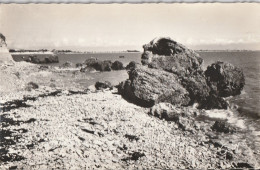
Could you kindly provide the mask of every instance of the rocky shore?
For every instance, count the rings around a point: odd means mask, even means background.
[[[85,74],[81,72],[65,71],[24,62],[1,63],[0,70],[0,76],[6,80],[0,83],[0,114],[1,118],[0,169],[85,169],[135,169],[139,168],[152,169],[202,169],[259,168],[260,151],[251,149],[243,135],[245,130],[236,120],[236,116],[231,112],[225,112],[219,115],[213,115],[210,109],[215,108],[224,110],[226,106],[231,109],[224,97],[232,95],[238,95],[243,87],[244,80],[240,69],[234,66],[219,62],[208,67],[208,72],[199,69],[202,62],[197,54],[175,43],[173,49],[156,44],[157,50],[146,45],[143,57],[143,65],[133,64],[129,66],[129,79],[115,87],[107,82],[99,82],[90,87],[82,87],[74,82]],[[233,123],[227,121],[232,117]],[[169,57],[177,56],[175,60]],[[166,67],[164,63],[171,64]],[[181,71],[176,71],[177,66]],[[155,44],[159,41],[155,41],[151,44]]]

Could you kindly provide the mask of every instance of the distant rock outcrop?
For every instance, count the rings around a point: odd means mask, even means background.
[[[4,35],[0,33],[0,63],[10,63],[14,62],[14,61],[10,53],[9,52],[8,47],[7,49],[6,39]]]
[[[123,63],[119,61],[115,61],[114,63],[113,61],[111,68],[114,70],[123,70],[124,68]]]
[[[169,38],[158,38],[143,46],[144,52],[142,55],[142,67],[135,64],[127,66],[126,68],[131,68],[129,72],[129,79],[119,85],[118,89],[122,96],[137,104],[150,107],[159,102],[167,102],[177,106],[181,105],[182,106],[193,105],[194,103],[198,103],[198,108],[203,109],[227,109],[228,103],[221,97],[225,97],[238,94],[240,93],[244,85],[244,77],[242,71],[236,67],[232,66],[231,64],[221,63],[218,62],[209,67],[205,73],[202,68],[203,61],[198,54]]]
[[[119,61],[116,61],[112,63],[113,62],[109,60],[105,60],[103,61],[99,60],[96,58],[90,58],[86,60],[82,65],[83,68],[84,66],[84,70],[93,70],[89,68],[91,68],[95,69],[95,70],[103,72],[104,71],[119,70],[123,70],[124,68],[123,63]]]
[[[59,60],[57,55],[49,54],[51,55],[47,55],[43,58],[37,55],[32,55],[24,57],[24,61],[29,62],[36,64],[44,64],[55,63],[59,63]]]
[[[111,65],[112,67],[112,62],[109,60],[102,61],[95,58],[89,58],[91,59],[87,59],[84,63],[84,65],[88,66],[86,67],[91,67],[98,71],[110,71],[112,70]]]

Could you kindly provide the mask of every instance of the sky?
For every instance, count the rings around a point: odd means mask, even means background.
[[[85,51],[108,51],[133,50],[142,50],[142,46],[157,37],[170,37],[178,42],[195,50],[202,49],[214,49],[218,50],[233,49],[260,50],[260,3],[191,3],[187,4],[183,3],[175,3],[173,4],[22,4],[0,4],[0,32],[5,35],[7,42],[9,48],[24,49],[38,49],[42,48],[53,49],[65,49]]]

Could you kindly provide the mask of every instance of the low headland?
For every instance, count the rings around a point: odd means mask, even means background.
[[[206,71],[202,69],[203,61],[197,53],[169,38],[158,38],[145,45],[142,57],[142,64],[131,62],[126,68],[119,62],[100,61],[96,59],[91,59],[78,65],[79,70],[58,69],[22,61],[17,63],[9,57],[0,57],[0,74],[2,81],[0,85],[0,109],[1,122],[0,169],[55,169],[59,168],[64,169],[135,169],[139,168],[152,169],[206,169],[259,168],[260,148],[253,148],[253,139],[251,146],[247,141],[243,123],[238,120],[232,111],[235,107],[228,103],[224,98],[240,94],[246,82],[241,69],[228,63],[218,61],[209,66]],[[99,71],[124,70],[128,71],[129,78],[118,84],[107,82],[99,82],[87,87],[77,84],[76,80],[84,78],[86,72],[93,70]],[[7,48],[3,39],[1,48]],[[69,63],[63,67],[70,67]]]

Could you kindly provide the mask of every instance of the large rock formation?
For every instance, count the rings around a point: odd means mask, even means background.
[[[150,107],[157,103],[164,102],[168,102],[177,105],[185,105],[189,104],[190,100],[188,91],[180,84],[177,76],[168,72],[161,70],[154,69],[143,66],[137,65],[136,68],[129,71],[129,80],[120,84],[118,88],[119,93],[124,97],[129,100],[133,101],[139,105],[147,107]]]
[[[121,93],[123,97],[127,98],[133,102],[140,105],[148,106],[148,107],[160,102],[167,102],[176,105],[191,105],[195,103],[199,103],[198,107],[202,109],[226,109],[229,105],[222,97],[239,94],[244,86],[244,77],[241,70],[229,64],[221,63],[216,63],[209,67],[205,73],[202,68],[203,61],[198,54],[169,38],[157,38],[150,42],[150,43],[143,46],[144,50],[142,57],[142,63],[144,66],[131,67],[129,73],[129,79],[119,85],[119,93]]]
[[[144,45],[144,52],[142,56],[142,62],[143,64],[153,68],[162,69],[173,74],[177,75],[180,80],[180,82],[183,86],[189,93],[190,98],[192,103],[201,101],[206,99],[210,92],[210,88],[208,86],[202,69],[203,59],[199,57],[197,53],[187,48],[173,40],[169,38],[157,38],[152,41],[148,44]]]
[[[9,52],[8,47],[7,49],[6,39],[4,35],[0,33],[0,63],[12,63],[13,61],[13,59],[10,53]]]

